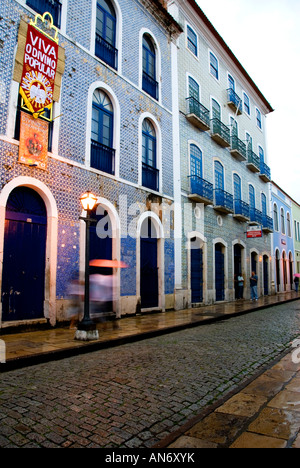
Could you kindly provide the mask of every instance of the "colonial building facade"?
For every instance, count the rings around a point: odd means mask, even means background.
[[[52,325],[66,318],[68,306],[68,284],[84,271],[85,231],[79,197],[89,189],[97,198],[96,226],[91,227],[90,257],[123,260],[129,268],[114,271],[118,284],[114,310],[119,316],[142,310],[165,310],[173,307],[174,277],[174,244],[173,225],[164,226],[161,206],[171,206],[174,199],[172,153],[173,135],[172,80],[171,72],[172,49],[181,29],[159,1],[141,0],[90,0],[68,1],[2,0],[0,7],[1,38],[0,79],[1,98],[0,111],[0,286],[2,297],[0,315],[1,327],[19,323],[48,320]],[[39,20],[48,11],[57,30],[62,63],[60,67],[62,74],[53,107],[36,120],[46,122],[48,141],[46,160],[42,165],[21,160],[21,144],[29,142],[20,135],[21,117],[29,112],[19,93],[20,83],[17,79],[24,30],[37,15]],[[43,149],[36,133],[30,143],[35,154]],[[42,61],[48,48],[44,45],[45,50],[35,54]]]
[[[271,189],[271,203],[273,212],[274,232],[272,240],[273,273],[275,288],[275,292],[283,292],[292,290],[294,288],[295,258],[294,233],[293,226],[292,200],[275,182],[272,182]]]
[[[184,31],[178,40],[177,71],[179,123],[178,145],[180,154],[180,167],[181,191],[174,194],[183,207],[180,221],[182,228],[182,243],[176,245],[175,257],[177,262],[176,293],[179,304],[191,306],[235,299],[235,276],[242,275],[245,282],[244,298],[249,298],[249,278],[253,270],[257,273],[259,295],[268,295],[271,291],[271,233],[273,228],[268,198],[270,174],[266,149],[266,117],[273,109],[194,0],[175,0],[168,2],[169,10]],[[250,225],[262,226],[262,237],[247,238],[247,231]]]

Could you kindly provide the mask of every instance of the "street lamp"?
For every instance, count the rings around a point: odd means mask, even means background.
[[[85,256],[85,285],[84,308],[84,315],[83,320],[79,323],[78,328],[75,335],[75,340],[88,341],[97,340],[99,336],[98,332],[94,323],[90,318],[90,284],[89,279],[90,245],[90,224],[96,220],[91,219],[91,212],[94,208],[98,198],[89,191],[81,195],[80,201],[83,208],[86,212],[86,217],[79,218],[85,221],[86,231]]]

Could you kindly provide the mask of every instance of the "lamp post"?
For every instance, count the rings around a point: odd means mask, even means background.
[[[90,288],[89,273],[90,251],[90,224],[94,221],[91,217],[91,212],[94,208],[98,199],[89,191],[84,194],[80,197],[81,204],[83,208],[86,212],[86,217],[79,218],[85,221],[86,232],[85,255],[85,284],[84,307],[84,315],[83,320],[79,323],[78,328],[75,335],[75,340],[88,341],[97,340],[99,336],[98,332],[94,323],[90,318]]]

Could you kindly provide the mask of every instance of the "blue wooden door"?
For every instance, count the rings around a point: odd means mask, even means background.
[[[97,221],[91,224],[90,229],[90,260],[101,259],[112,260],[112,228],[110,218],[106,210],[102,216],[102,214],[96,215],[97,209],[96,209],[91,213],[91,217]],[[90,267],[90,274],[113,275],[113,268],[108,268]],[[103,305],[102,310],[107,311],[113,311],[113,303],[110,301]]]
[[[268,260],[268,256],[264,256],[263,259],[263,264],[264,282],[264,294],[266,297],[269,293],[269,277]]]
[[[157,239],[155,235],[155,229],[153,229],[150,218],[143,223],[147,223],[147,233],[141,239],[141,269],[140,274],[141,278],[140,282],[141,294],[141,307],[144,308],[158,307],[158,275],[157,252]]]
[[[215,249],[215,281],[216,297],[216,301],[221,301],[225,300],[225,279],[224,272],[225,274],[224,263],[224,257],[223,248],[221,244],[216,244]]]
[[[47,229],[47,219],[45,205],[37,193],[30,189],[23,187],[14,190],[9,198],[7,205],[5,225],[2,291],[2,321],[9,321],[42,318],[44,315],[45,265],[46,239]]]
[[[203,253],[202,249],[198,248],[192,248],[191,251],[191,292],[192,296],[191,297],[192,303],[198,303],[203,301]]]

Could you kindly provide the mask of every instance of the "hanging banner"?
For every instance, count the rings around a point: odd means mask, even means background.
[[[23,69],[20,86],[20,92],[28,108],[36,119],[45,108],[51,108],[53,101],[54,86],[58,60],[58,44],[48,36],[44,34],[33,25],[28,25],[23,64]]]
[[[19,149],[19,162],[27,165],[45,170],[47,169],[48,145],[48,124],[45,120],[39,119],[35,119],[27,113],[21,112],[20,142]]]

